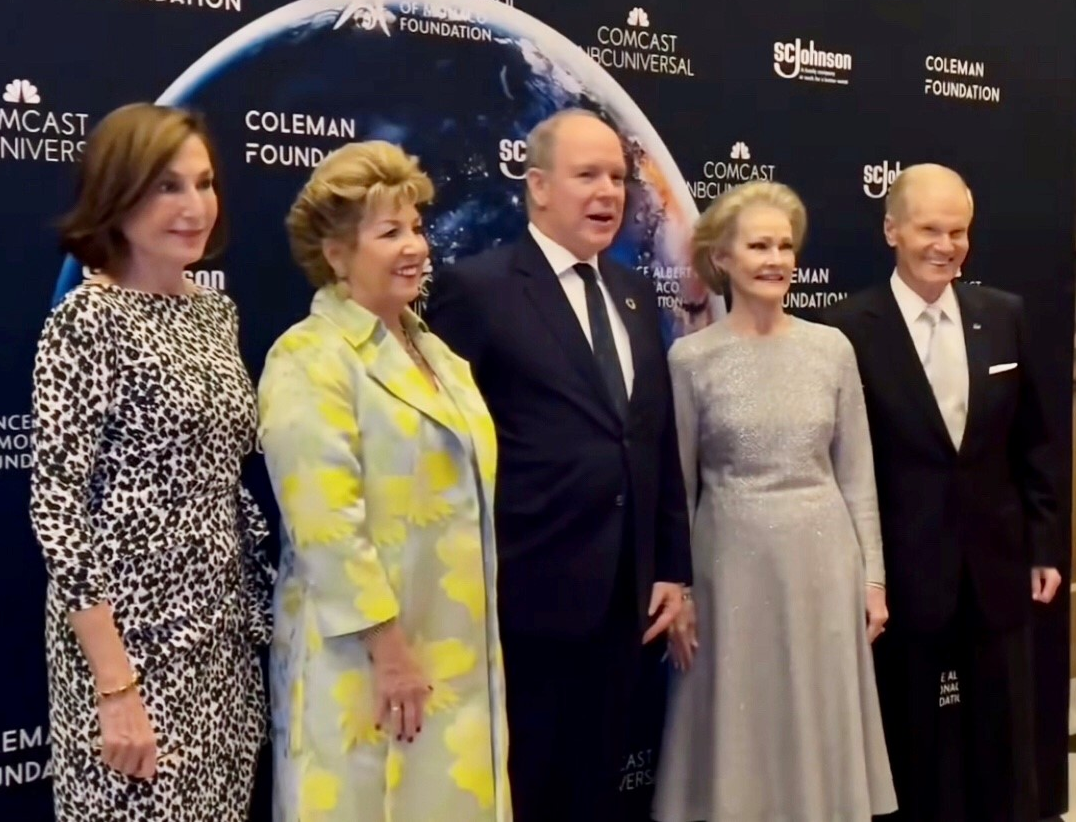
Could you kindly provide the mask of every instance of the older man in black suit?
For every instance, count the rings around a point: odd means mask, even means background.
[[[530,223],[524,238],[435,273],[425,313],[431,328],[470,363],[498,430],[499,454],[495,515],[499,561],[499,606],[508,693],[510,768],[516,822],[614,822],[615,772],[642,645],[668,630],[689,593],[691,574],[683,480],[679,464],[668,374],[654,290],[646,277],[618,265],[606,253],[620,227],[625,203],[626,162],[619,136],[594,113],[567,110],[536,126],[528,141],[527,200]]]
[[[1036,384],[1020,297],[990,288],[965,285],[956,280],[968,251],[973,205],[969,189],[957,173],[936,164],[907,168],[895,181],[886,204],[885,235],[897,258],[891,280],[834,306],[824,318],[843,331],[854,345],[864,386],[873,443],[885,552],[890,622],[875,647],[880,700],[902,822],[1033,822],[1038,818],[1035,785],[1029,622],[1032,602],[1050,603],[1060,585],[1057,487],[1049,434]],[[940,714],[959,692],[961,722],[955,746],[945,744]],[[957,783],[942,760],[960,762]]]

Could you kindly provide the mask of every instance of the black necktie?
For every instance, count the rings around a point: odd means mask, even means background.
[[[590,265],[583,263],[576,263],[573,267],[583,281],[594,356],[615,408],[621,419],[626,417],[628,399],[623,375],[604,298],[596,278],[596,273]]]

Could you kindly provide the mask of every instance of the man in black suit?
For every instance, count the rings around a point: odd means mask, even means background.
[[[654,288],[644,276],[621,267],[605,254],[620,228],[625,201],[626,161],[620,137],[595,114],[566,110],[537,125],[527,141],[528,232],[521,240],[461,262],[434,275],[425,315],[432,329],[469,362],[497,427],[499,449],[495,518],[499,568],[499,613],[508,692],[509,762],[515,822],[615,822],[615,776],[642,645],[667,631],[679,613],[691,579],[684,487],[679,465],[669,380]]]
[[[1035,381],[1020,297],[990,288],[964,285],[956,280],[968,251],[973,206],[970,191],[958,174],[940,165],[921,165],[906,169],[896,180],[886,202],[885,237],[897,256],[893,279],[834,306],[824,318],[844,332],[854,345],[864,386],[873,443],[882,524],[890,618],[885,634],[875,643],[875,662],[884,723],[900,810],[891,818],[919,822],[1032,822],[1038,818],[1035,783],[1029,624],[1032,601],[1050,603],[1059,585],[1058,499],[1047,426]],[[942,711],[957,709],[961,720],[947,742]]]

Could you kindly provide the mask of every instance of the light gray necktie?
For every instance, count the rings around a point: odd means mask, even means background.
[[[962,355],[956,347],[959,343],[958,335],[953,333],[952,320],[935,304],[925,308],[920,318],[931,327],[923,361],[923,367],[933,392],[944,422],[954,446],[959,450],[965,428],[967,412],[965,399],[959,378],[960,370],[964,368]]]

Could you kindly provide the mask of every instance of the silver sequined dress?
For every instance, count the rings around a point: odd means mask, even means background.
[[[677,341],[669,352],[677,423],[691,517],[695,591],[700,649],[687,674],[674,674],[659,767],[653,818],[664,822],[862,822],[896,808],[865,623],[865,582],[884,580],[871,444],[860,381],[852,346],[838,330],[795,319],[787,333],[758,339],[736,336],[723,321]]]

